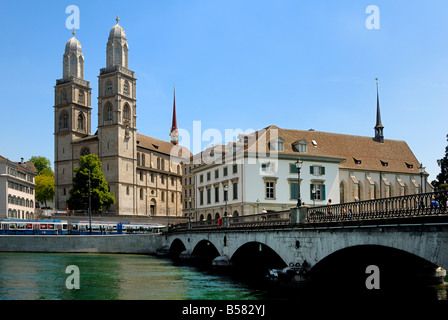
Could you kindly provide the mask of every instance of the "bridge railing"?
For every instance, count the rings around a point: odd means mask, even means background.
[[[208,220],[177,224],[170,226],[170,231],[200,230],[204,230],[224,228],[248,228],[263,227],[287,225],[290,224],[290,210],[274,212],[234,217],[224,217],[220,219]]]
[[[439,192],[427,193],[392,197],[352,202],[326,206],[312,207],[307,209],[306,223],[315,223],[337,221],[359,220],[382,219],[412,217],[437,215],[444,214],[448,214],[447,207],[448,191],[443,191]]]

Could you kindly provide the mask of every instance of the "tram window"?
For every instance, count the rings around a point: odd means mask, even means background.
[[[40,227],[42,229],[46,229],[47,227],[47,225],[45,224],[41,224]]]
[[[48,229],[54,229],[54,224],[48,224]]]

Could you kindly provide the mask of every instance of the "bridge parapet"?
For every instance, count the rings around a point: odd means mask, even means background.
[[[332,224],[337,223],[343,225],[356,223],[361,224],[370,221],[379,221],[383,224],[396,223],[415,219],[441,222],[448,217],[448,191],[418,194],[360,201],[324,206],[313,207],[305,206],[277,212],[234,217],[224,217],[220,219],[192,222],[174,225],[169,230],[173,232],[209,230],[218,230],[224,228],[238,229],[283,227],[300,225]]]
[[[440,191],[442,192],[425,193],[369,200],[308,208],[306,216],[306,223],[316,223],[340,221],[354,221],[383,219],[408,218],[444,215],[448,214],[447,207],[448,191]]]

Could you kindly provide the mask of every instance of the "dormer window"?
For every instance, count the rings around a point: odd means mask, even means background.
[[[283,139],[279,137],[279,138],[273,140],[269,142],[269,150],[280,151],[284,151],[284,143],[285,141]]]
[[[387,162],[380,160],[380,161],[382,165],[382,166],[387,167],[388,166],[388,162]]]
[[[413,169],[413,164],[412,164],[405,162],[406,165],[408,169]]]
[[[307,152],[307,148],[308,142],[305,140],[299,140],[301,141],[297,141],[292,144],[293,151],[302,153],[306,153]]]
[[[353,157],[355,164],[356,164],[360,165],[362,161],[358,159],[354,158]]]

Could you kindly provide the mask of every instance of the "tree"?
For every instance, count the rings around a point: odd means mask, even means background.
[[[47,201],[52,201],[54,198],[55,193],[54,178],[51,176],[40,174],[35,177],[36,188],[35,191],[35,199],[41,203],[45,203],[45,207],[47,207]]]
[[[38,174],[50,176],[54,177],[54,174],[51,168],[51,162],[49,159],[42,156],[33,156],[28,160],[33,163],[38,173]]]
[[[437,191],[448,190],[448,144],[445,150],[445,156],[441,159],[437,160],[437,162],[440,168],[441,168],[441,172],[437,175],[436,180],[432,181],[432,185],[434,186],[436,192]],[[446,137],[448,142],[448,134]]]
[[[89,154],[80,158],[80,167],[74,169],[73,187],[70,191],[70,195],[67,202],[69,209],[82,210],[87,210],[89,206],[89,169],[90,171],[91,207],[93,211],[102,211],[111,207],[110,206],[115,204],[115,196],[109,192],[108,184],[101,170],[102,165],[97,155]]]
[[[54,174],[51,168],[51,161],[43,156],[33,156],[28,160],[33,163],[38,173],[35,179],[36,186],[35,191],[36,192],[35,197],[38,202],[45,203],[45,207],[47,207],[47,201],[51,201],[54,199],[55,191],[55,187]]]

